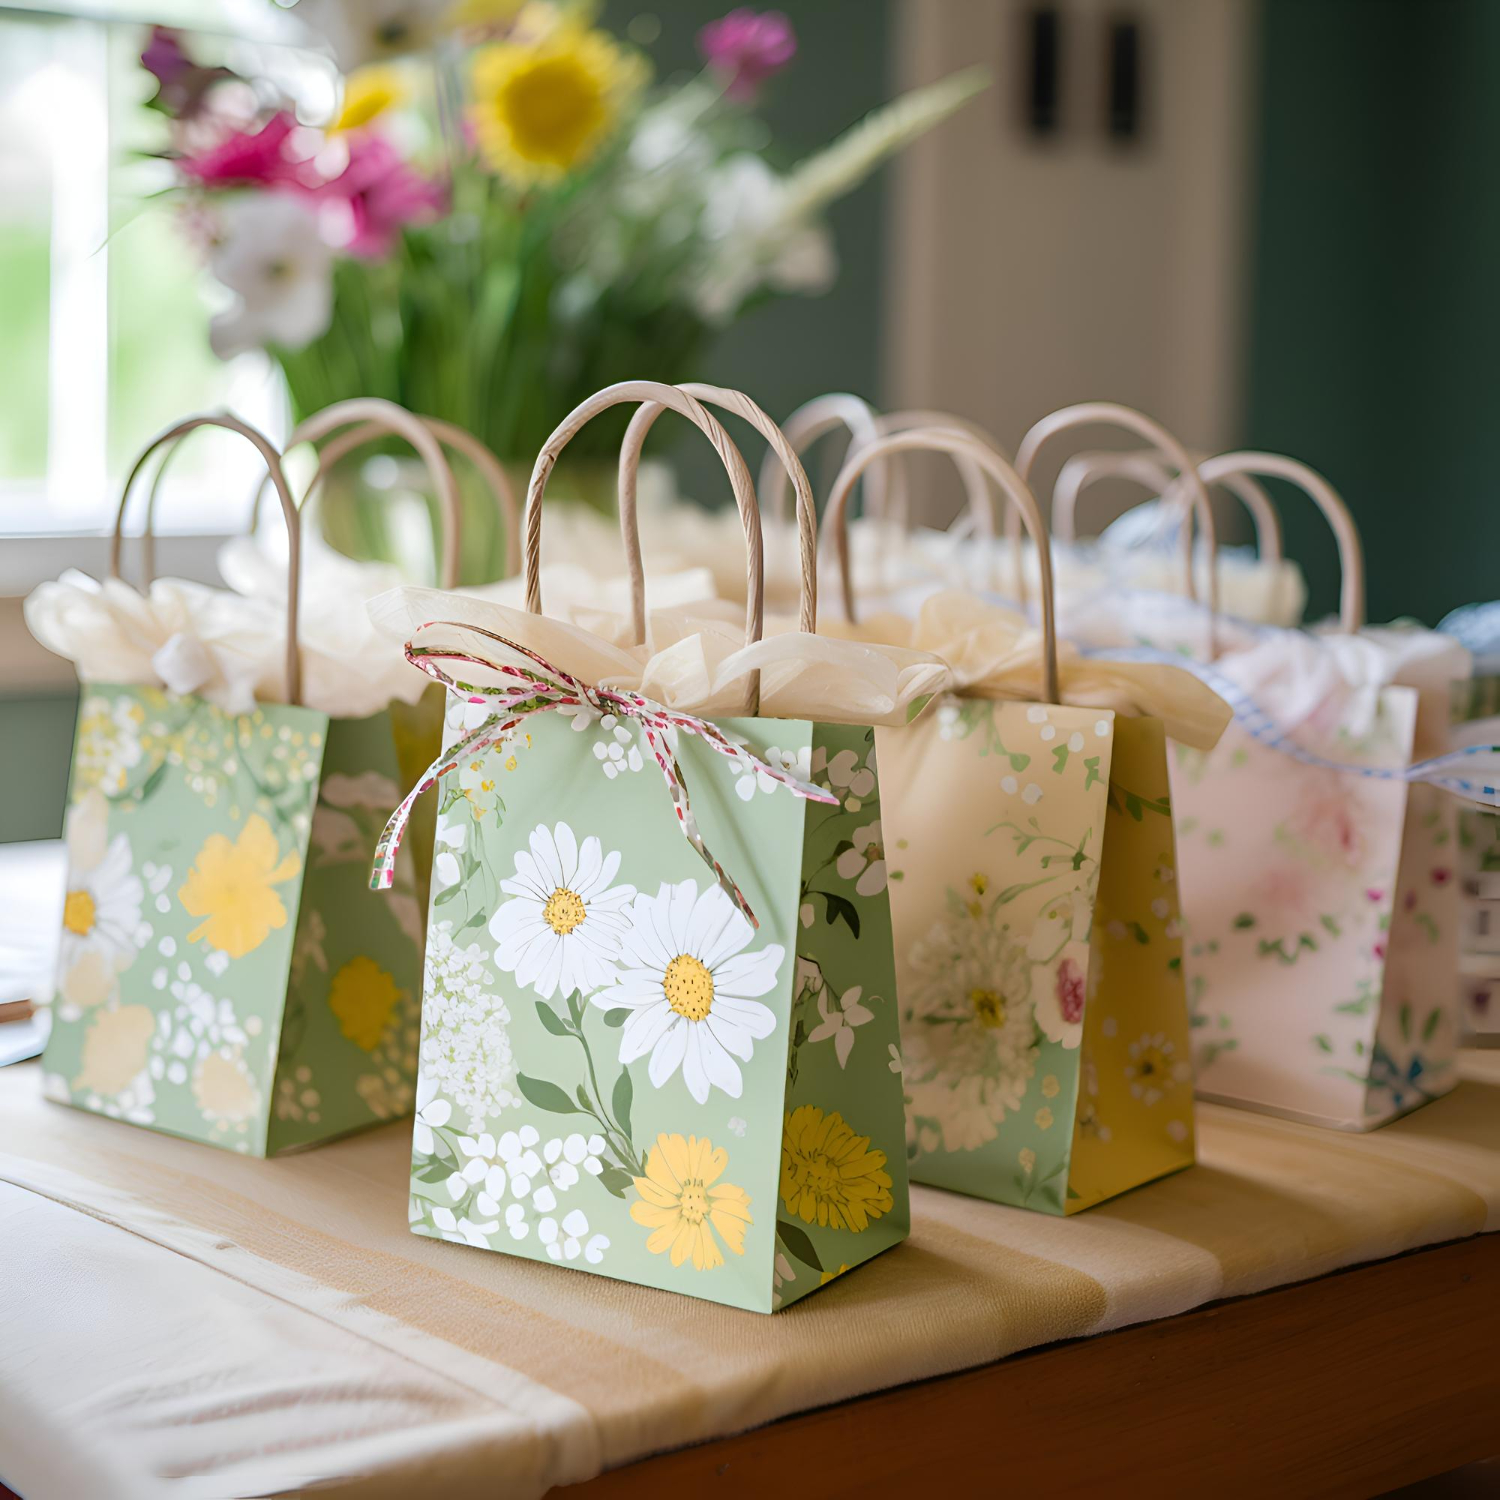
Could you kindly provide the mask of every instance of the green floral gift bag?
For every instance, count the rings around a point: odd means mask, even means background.
[[[373,883],[382,883],[415,797],[436,785],[440,805],[428,940],[410,1210],[414,1232],[770,1313],[904,1239],[910,1226],[887,893],[835,873],[881,805],[872,726],[808,714],[795,655],[813,640],[813,513],[805,475],[769,418],[737,393],[632,381],[600,392],[571,414],[540,453],[527,498],[527,612],[450,596],[404,591],[409,658],[449,688],[449,748],[391,820]],[[648,638],[639,589],[633,629],[583,628],[541,616],[538,562],[542,489],[559,452],[586,419],[622,401],[644,402],[622,459],[622,513],[633,540],[633,441],[662,407],[682,412],[710,437],[729,470],[751,548],[749,601],[743,629],[713,604],[653,613]],[[802,630],[761,641],[760,516],[740,453],[695,395],[750,417],[791,459],[803,509]],[[875,698],[904,670],[883,658]]]
[[[132,1123],[258,1156],[310,1144],[410,1112],[413,1099],[420,989],[421,923],[408,858],[393,872],[394,902],[368,891],[367,861],[398,785],[389,713],[346,718],[304,705],[298,635],[298,516],[275,449],[264,436],[229,416],[189,418],[149,446],[128,481],[116,530],[116,568],[125,505],[136,477],[156,450],[200,426],[224,427],[249,439],[266,459],[289,527],[291,575],[285,607],[163,579],[141,594],[115,576],[98,585],[74,574],[28,604],[33,625],[72,610],[77,637],[84,621],[108,622],[119,666],[135,665],[131,680],[101,680],[97,645],[76,655],[83,681],[67,812],[68,873],[52,1030],[43,1061],[49,1097]],[[284,673],[285,701],[269,701]]]

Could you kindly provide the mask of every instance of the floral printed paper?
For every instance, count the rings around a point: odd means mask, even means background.
[[[1209,755],[1178,749],[1174,771],[1189,938],[1187,961],[1199,1089],[1206,1096],[1342,1128],[1369,1129],[1452,1088],[1456,1025],[1457,825],[1453,798],[1433,787],[1309,766],[1256,741],[1236,723]],[[1378,712],[1358,736],[1333,728],[1328,744],[1310,747],[1353,766],[1402,766],[1412,760],[1417,699],[1408,687],[1383,689]]]
[[[892,901],[903,1031],[908,1148],[913,1179],[1000,1201],[1058,1213],[1072,1212],[1192,1161],[1191,1088],[1165,748],[1160,723],[1078,708],[951,699],[911,727],[878,732],[889,807],[900,809],[891,856]]]
[[[772,764],[834,792],[833,804],[807,803],[770,778],[683,735],[676,746],[699,827],[758,915],[753,927],[678,831],[672,803],[653,759],[641,755],[635,726],[588,710],[536,713],[506,744],[477,753],[440,784],[410,1208],[415,1233],[575,1267],[764,1312],[789,1303],[904,1237],[908,1227],[897,1022],[872,731],[789,721],[729,721],[720,726]],[[450,708],[450,738],[458,737],[473,706]]]
[[[391,904],[364,890],[368,853],[396,791],[389,720],[336,721],[304,708],[268,705],[234,716],[205,702],[145,688],[88,685],[81,702],[67,820],[68,872],[53,1030],[43,1062],[50,1096],[116,1118],[257,1155],[315,1141],[407,1112],[412,1108],[419,990],[420,914],[408,877]]]

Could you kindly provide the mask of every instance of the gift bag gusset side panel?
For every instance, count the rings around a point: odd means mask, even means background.
[[[505,745],[468,758],[437,787],[440,809],[427,947],[410,1212],[413,1231],[755,1310],[769,1311],[802,847],[803,803],[784,788],[760,789],[756,776],[683,731],[676,749],[702,836],[758,915],[758,931],[739,915],[681,831],[661,771],[632,724],[589,711],[535,713]],[[719,727],[784,765],[811,761],[811,725],[800,721],[728,720]]]
[[[1399,686],[1382,690],[1368,724],[1328,726],[1310,749],[1351,768],[1333,769],[1307,764],[1230,724],[1215,749],[1205,754],[1174,745],[1173,783],[1186,944],[1184,957],[1195,1040],[1194,1063],[1198,1096],[1340,1128],[1362,1126],[1409,789],[1404,780],[1362,777],[1358,767],[1397,768],[1411,763],[1417,694]]]
[[[397,763],[397,779],[403,792],[416,783],[440,752],[444,736],[446,693],[440,684],[430,683],[415,703],[391,702],[390,719]],[[430,902],[430,886],[438,799],[430,795],[417,800],[403,842],[407,847],[423,922]]]
[[[380,893],[369,889],[369,859],[390,810],[400,800],[399,765],[388,712],[363,718],[331,720],[312,824],[271,1108],[269,1153],[293,1149],[410,1114],[414,1097],[422,974],[422,921],[409,847],[398,850],[394,886]]]
[[[1068,1185],[1067,1212],[1076,1211],[1191,1164],[1195,1160],[1190,1028],[1183,972],[1176,854],[1165,736],[1159,719],[1116,717],[1103,860],[1094,915],[1080,1063],[1082,1074]]]
[[[839,795],[837,805],[806,803],[795,983],[787,1071],[773,1302],[786,1306],[907,1237],[910,1227],[898,1005],[893,961],[886,842],[873,729],[820,723],[814,727],[811,779]]]
[[[1460,1001],[1458,955],[1461,902],[1458,873],[1458,804],[1445,790],[1419,782],[1409,789],[1401,862],[1396,882],[1376,1035],[1366,1076],[1365,1125],[1372,1128],[1449,1092],[1458,1082],[1455,1058],[1458,1042]]]
[[[89,684],[83,688],[71,770],[67,823],[68,875],[52,1034],[43,1059],[47,1095],[131,1123],[257,1155],[263,1154],[288,972],[328,721],[321,712],[267,704],[235,716],[198,697],[177,697],[149,687]]]
[[[1005,1203],[1061,1214],[1065,1211],[1073,1125],[1080,1084],[1080,1048],[1091,957],[1090,938],[1105,831],[1114,724],[1113,712],[1012,702],[954,699],[907,728],[877,731],[886,798],[909,1153],[912,1179]]]

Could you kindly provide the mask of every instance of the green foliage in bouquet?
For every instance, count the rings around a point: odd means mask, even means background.
[[[735,10],[699,33],[705,70],[686,81],[653,88],[648,60],[594,24],[588,6],[535,0],[300,0],[295,9],[340,67],[339,105],[322,120],[280,86],[195,62],[178,34],[158,27],[141,59],[160,84],[151,106],[168,115],[184,222],[201,237],[209,270],[235,299],[211,324],[214,349],[224,357],[264,348],[283,370],[296,418],[348,397],[374,394],[469,429],[504,459],[527,465],[561,416],[603,384],[644,375],[674,383],[691,377],[712,335],[762,299],[826,289],[837,267],[822,211],[890,155],[954,111],[986,84],[977,69],[913,92],[878,111],[783,176],[761,152],[767,132],[753,110],[762,83],[792,59],[796,42],[785,16]],[[572,452],[612,455],[628,412],[590,426]]]

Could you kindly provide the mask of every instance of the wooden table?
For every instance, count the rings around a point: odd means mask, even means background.
[[[818,1498],[923,1493],[938,1476],[947,1494],[1193,1496],[1368,1497],[1495,1455],[1500,1441],[1500,1234],[1478,1236],[1106,1335],[1047,1346],[950,1377],[922,1382],[774,1423],[739,1436],[658,1456],[550,1493],[557,1500],[627,1500],[674,1495],[765,1497],[786,1483]]]

